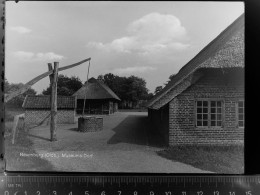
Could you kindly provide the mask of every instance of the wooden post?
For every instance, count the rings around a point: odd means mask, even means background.
[[[53,81],[53,75],[55,74],[51,74],[49,75],[50,83],[50,88],[51,88]],[[52,63],[48,63],[48,71],[52,71],[53,70]],[[45,119],[47,120],[47,125],[51,124],[50,123],[50,120],[49,119]],[[50,104],[52,101],[52,95],[50,95]]]
[[[5,94],[4,102],[8,102],[9,101],[15,97],[22,94],[28,90],[32,85],[36,83],[40,80],[50,75],[51,74],[53,74],[53,71],[48,71],[38,76],[26,83],[23,87],[18,90],[13,92],[14,93],[9,94]],[[61,71],[66,70],[70,68],[72,68],[81,64],[85,62],[90,60],[92,58],[88,58],[80,62],[63,67],[59,68],[58,71]],[[1,93],[1,89],[0,91]],[[1,115],[1,111],[0,113]]]
[[[52,65],[52,63],[48,63],[48,69],[49,71],[53,70]],[[50,75],[49,76],[50,82],[52,85],[53,79],[53,74],[52,74]]]
[[[54,68],[53,77],[51,85],[51,122],[50,127],[51,137],[51,141],[57,141],[57,137],[56,133],[57,127],[57,89],[58,71],[59,64],[58,62],[54,62]],[[49,67],[49,64],[48,65]]]
[[[12,129],[12,144],[16,143],[15,142],[15,139],[18,132],[17,133],[17,128],[19,121],[19,119],[23,117],[23,119],[25,115],[23,114],[18,115],[14,116],[13,126]]]

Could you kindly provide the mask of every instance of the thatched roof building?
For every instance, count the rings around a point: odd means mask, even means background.
[[[237,19],[228,27],[222,32],[212,41],[205,47],[192,59],[184,66],[180,70],[168,84],[147,103],[147,107],[157,109],[161,106],[156,106],[158,101],[167,93],[179,84],[190,75],[194,73],[197,69],[202,68],[228,68],[235,67],[244,68],[244,14],[243,14]]]
[[[243,143],[244,136],[244,14],[238,18],[212,41],[184,66],[180,70],[166,86],[147,103],[149,117],[154,125],[164,137],[168,145],[206,144],[226,144]]]
[[[77,99],[114,99],[120,101],[120,98],[107,86],[103,83],[92,77],[92,78],[88,80],[83,87],[80,88],[77,92],[73,94],[73,96],[77,96]]]
[[[82,113],[83,108],[84,104],[84,100],[86,100],[85,105],[85,113],[88,114],[110,114],[116,112],[118,109],[118,102],[121,101],[119,97],[107,86],[103,83],[92,77],[91,79],[90,79],[75,93],[72,95],[77,97],[77,113]]]

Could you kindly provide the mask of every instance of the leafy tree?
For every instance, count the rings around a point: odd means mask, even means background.
[[[171,74],[169,77],[170,81],[177,75],[175,74]]]
[[[97,78],[97,80],[103,83],[104,83],[104,76],[103,75],[99,75]]]
[[[163,83],[166,85],[177,75],[175,74],[171,74],[169,77],[169,81],[168,79],[167,83]]]
[[[154,94],[156,94],[162,90],[164,88],[161,86],[157,86],[155,90]]]
[[[148,94],[148,90],[146,87],[146,81],[143,79],[136,76],[124,77],[122,77],[109,73],[104,75],[100,75],[96,78],[100,81],[106,84],[112,91],[119,96],[121,100],[130,101],[136,102],[140,100],[146,100]]]
[[[148,93],[145,99],[148,100],[152,99],[154,95],[153,93]]]
[[[69,96],[73,95],[73,94],[81,88],[83,84],[79,78],[74,76],[70,77],[65,76],[61,74],[58,76],[57,89],[57,93],[58,95]],[[51,93],[51,87],[50,85],[47,89],[43,90],[42,94],[45,95],[50,95]]]
[[[129,77],[128,78],[129,86],[129,90],[128,92],[130,96],[130,100],[135,101],[141,100],[145,98],[146,97],[148,93],[148,89],[146,87],[146,83],[144,79],[135,76],[131,76]]]
[[[30,88],[26,91],[26,92],[12,99],[8,102],[6,103],[6,107],[13,108],[21,108],[25,97],[27,96],[25,95],[36,95],[37,92],[34,89]],[[16,91],[23,87],[25,85],[22,83],[9,83],[6,79],[5,81],[5,87],[4,85],[5,94],[11,94],[11,93]]]

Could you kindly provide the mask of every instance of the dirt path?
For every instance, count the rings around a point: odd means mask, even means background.
[[[30,138],[34,145],[34,150],[45,159],[50,162],[56,171],[99,172],[144,172],[167,173],[199,173],[206,172],[188,165],[166,159],[157,155],[156,151],[162,150],[163,149],[161,140],[157,136],[150,133],[147,118],[147,113],[143,112],[130,112],[124,113],[120,112],[109,116],[104,116],[104,127],[102,131],[85,133],[77,132],[77,124],[65,125],[59,125],[57,134],[58,140],[57,142],[49,142],[49,126],[43,126],[30,130]]]

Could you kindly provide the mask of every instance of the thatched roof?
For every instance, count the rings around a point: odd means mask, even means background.
[[[103,83],[99,81],[94,78],[92,78],[87,81],[84,86],[80,88],[77,92],[73,94],[73,96],[77,96],[77,99],[115,99],[121,101],[119,97],[107,86]]]
[[[31,95],[27,95],[23,103],[22,107],[26,109],[49,109],[51,108],[50,97],[49,95],[37,95],[39,96]],[[58,96],[57,99],[57,108],[60,109],[75,109],[76,107],[76,98],[72,96]]]
[[[205,47],[192,59],[184,66],[180,70],[168,84],[147,103],[147,107],[153,109],[158,109],[162,106],[169,102],[171,99],[167,98],[166,97],[167,101],[162,101],[163,98],[168,92],[173,90],[196,71],[201,68],[233,68],[235,67],[244,68],[244,13],[238,18],[222,32],[212,41]],[[176,95],[179,93],[175,93]],[[160,102],[160,104],[157,103]]]

